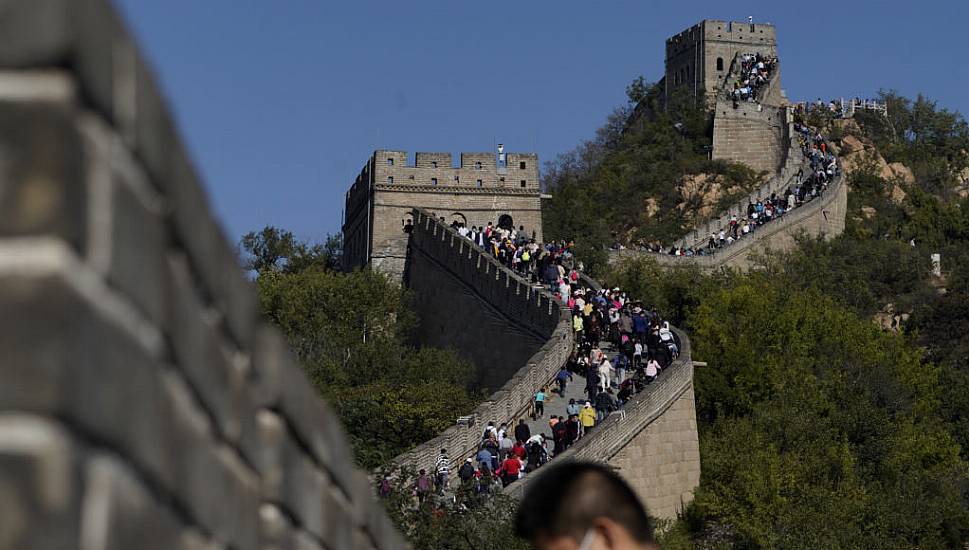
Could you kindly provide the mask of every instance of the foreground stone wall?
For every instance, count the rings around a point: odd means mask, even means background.
[[[372,495],[367,476],[353,467],[351,451],[334,412],[320,400],[278,334],[258,323],[255,294],[239,268],[234,248],[224,237],[150,72],[110,4],[102,0],[4,0],[0,2],[0,368],[0,548],[105,549],[404,548],[403,542]]]
[[[410,243],[405,283],[415,294],[415,303],[421,323],[420,333],[422,344],[453,348],[475,363],[481,383],[499,389],[467,416],[440,435],[395,459],[395,465],[429,469],[434,464],[441,448],[446,448],[455,465],[476,452],[484,427],[488,421],[512,423],[529,412],[533,395],[540,386],[549,385],[574,348],[570,314],[542,287],[535,288],[426,211],[414,209],[415,224]]]

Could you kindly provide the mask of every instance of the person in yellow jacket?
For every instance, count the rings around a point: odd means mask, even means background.
[[[596,411],[592,407],[590,402],[586,401],[585,406],[580,411],[578,417],[583,430],[583,434],[587,434],[596,424]]]
[[[579,315],[573,315],[573,328],[576,334],[576,338],[578,341],[584,327],[583,318]]]

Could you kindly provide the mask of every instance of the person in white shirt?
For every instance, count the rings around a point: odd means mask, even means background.
[[[606,391],[611,385],[611,378],[613,367],[606,357],[603,358],[598,368],[599,379],[601,391]]]

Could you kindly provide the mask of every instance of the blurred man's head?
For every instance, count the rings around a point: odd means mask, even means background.
[[[529,485],[516,517],[516,530],[519,536],[530,541],[537,550],[600,550],[655,549],[652,524],[645,509],[629,486],[613,472],[604,466],[591,463],[570,461],[544,468]]]

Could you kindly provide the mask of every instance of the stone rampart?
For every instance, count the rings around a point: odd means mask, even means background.
[[[756,189],[750,192],[721,212],[717,216],[698,223],[694,229],[675,242],[675,246],[686,248],[693,247],[706,247],[710,233],[716,234],[723,228],[728,228],[731,216],[736,215],[738,219],[746,218],[748,204],[755,203],[758,199],[769,198],[773,193],[781,194],[792,188],[798,183],[797,179],[798,169],[802,170],[805,175],[810,173],[810,164],[805,156],[796,144],[791,144],[785,156],[785,162],[780,171]]]
[[[847,208],[847,186],[842,175],[838,175],[823,196],[786,213],[779,219],[770,222],[746,237],[711,255],[705,256],[675,256],[634,251],[625,251],[612,254],[610,261],[614,263],[625,257],[646,255],[654,258],[661,266],[674,267],[685,267],[696,266],[702,269],[713,270],[728,267],[746,270],[753,265],[754,256],[769,251],[784,251],[794,249],[798,235],[831,238],[838,236],[844,231]]]
[[[485,425],[489,421],[510,423],[529,411],[534,393],[540,387],[550,383],[573,349],[573,335],[568,312],[542,286],[536,287],[503,266],[496,259],[426,211],[414,209],[415,227],[410,240],[405,283],[415,294],[415,306],[421,321],[421,343],[452,348],[472,360],[483,374],[481,380],[499,389],[467,416],[439,436],[398,457],[393,464],[427,468],[433,466],[441,449],[446,448],[455,465],[475,452]]]
[[[632,486],[654,517],[673,518],[692,500],[693,492],[699,483],[700,461],[693,389],[693,368],[690,343],[685,333],[677,330],[681,353],[677,360],[652,384],[631,399],[621,411],[611,414],[587,436],[581,439],[555,460],[585,460],[605,462],[614,467]],[[506,493],[518,497],[525,491],[531,478],[527,477],[508,487]]]
[[[746,164],[755,170],[775,174],[783,164],[790,135],[786,109],[748,102],[742,102],[735,104],[729,100],[719,99],[715,107],[713,137],[713,158]]]
[[[336,417],[294,363],[281,336],[259,323],[254,290],[241,272],[234,249],[221,230],[150,71],[111,5],[106,0],[0,0],[0,313],[0,548],[111,549],[404,548],[404,543],[375,499],[367,475],[354,468],[351,450]]]

